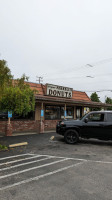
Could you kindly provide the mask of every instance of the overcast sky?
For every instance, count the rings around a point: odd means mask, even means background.
[[[43,76],[43,83],[51,83],[71,87],[75,90],[86,91],[112,90],[112,0],[0,0],[0,59],[4,59],[6,60],[11,71],[15,78],[19,77],[24,73],[30,77],[29,81],[36,82],[36,76]],[[97,93],[103,102],[105,97],[106,96],[112,97],[112,92],[101,92]],[[89,95],[92,93],[88,92],[86,93]]]

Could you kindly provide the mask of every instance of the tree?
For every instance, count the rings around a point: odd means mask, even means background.
[[[13,77],[10,70],[6,65],[6,61],[2,60],[0,63],[1,63],[0,68],[0,72],[2,72],[0,77],[2,78],[1,82],[0,83],[0,110],[3,111],[11,111],[14,113],[21,115],[23,114],[24,116],[28,114],[30,112],[34,110],[35,106],[35,102],[34,91],[30,89],[30,87],[27,83],[28,77],[24,74],[20,79],[14,80],[12,79]]]
[[[96,102],[100,102],[99,98],[96,92],[92,93],[90,97],[92,101]]]
[[[96,92],[95,92],[91,94],[90,99],[94,102],[100,102],[99,98]],[[99,107],[95,108],[90,108],[91,111],[96,111],[101,110],[101,108],[97,108]]]
[[[106,97],[105,102],[105,103],[110,104],[112,104],[112,99],[110,97]],[[112,110],[112,107],[107,107],[107,110]]]
[[[12,85],[12,81],[13,77],[11,74],[11,72],[7,65],[7,62],[4,60],[0,60],[0,98],[3,93],[5,88]]]

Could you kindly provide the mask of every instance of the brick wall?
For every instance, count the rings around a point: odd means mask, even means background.
[[[7,121],[0,121],[0,135],[5,135],[6,127]]]
[[[26,121],[20,120],[16,121],[11,121],[12,128],[12,132],[14,133],[19,132],[37,132],[38,134],[39,130],[39,125],[40,121],[36,121],[28,120]],[[7,121],[0,121],[0,135],[5,135]]]
[[[45,131],[46,131],[49,130],[47,131],[52,130],[56,130],[56,125],[58,121],[61,121],[59,120],[46,120],[44,121],[45,127]]]
[[[12,128],[12,132],[14,133],[21,132],[35,132],[39,133],[39,126],[40,122],[38,119],[37,121],[31,120],[25,120],[27,121],[21,120],[17,120],[19,121],[11,121]],[[45,120],[44,123],[45,131],[54,130],[56,130],[56,125],[59,120]],[[7,121],[0,121],[0,135],[5,135],[6,129],[6,127]]]

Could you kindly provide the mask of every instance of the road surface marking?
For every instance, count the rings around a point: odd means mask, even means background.
[[[0,179],[6,178],[12,176],[20,174],[26,172],[40,168],[51,165],[56,164],[60,162],[63,162],[70,159],[66,158],[61,160],[60,160],[49,163],[42,165],[30,168],[23,170],[19,171],[9,174],[2,176],[0,176]]]
[[[43,154],[45,156],[51,156],[55,158],[61,158],[59,159],[63,158],[67,158],[72,160],[83,161],[92,162],[106,164],[112,164],[112,161],[100,161],[94,160],[82,159],[76,158],[72,158],[68,157],[70,158],[66,157],[62,157],[58,156],[60,157],[56,156]],[[40,156],[42,156],[41,154]]]
[[[30,157],[17,160],[11,161],[4,163],[0,163],[0,166],[3,165],[11,164],[14,163],[26,160],[29,160],[34,158],[41,157],[41,155],[38,155]],[[43,156],[44,158],[44,155],[42,155]],[[45,156],[45,157],[46,157],[47,156]]]
[[[0,191],[2,191],[6,189],[12,188],[12,187],[21,185],[22,184],[28,183],[34,181],[36,181],[42,178],[55,174],[63,171],[77,166],[84,163],[85,162],[80,162],[72,165],[66,166],[68,167],[61,168],[57,170],[55,170],[51,172],[46,173],[33,178],[27,179],[23,181],[18,182],[14,184],[13,184],[0,188]]]
[[[32,161],[25,163],[20,164],[8,167],[1,169],[0,170],[0,171],[4,171],[10,169],[18,167],[23,166],[34,163],[42,161],[49,159],[53,158],[52,157],[48,157],[43,159]]]
[[[35,154],[31,154],[27,153],[29,154],[21,154],[13,156],[6,157],[4,158],[0,158],[0,161],[3,160],[11,158],[23,156],[30,155],[30,156]]]

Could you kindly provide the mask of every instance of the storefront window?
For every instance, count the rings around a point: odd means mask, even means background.
[[[47,120],[60,119],[64,119],[64,107],[60,106],[46,106],[45,109],[45,119]],[[67,115],[66,118],[71,119],[75,118],[74,117],[74,108],[72,107],[67,107],[66,110]]]
[[[47,120],[60,119],[60,107],[56,106],[46,106],[45,111],[45,119]]]
[[[72,107],[66,107],[66,118],[69,119],[73,119],[74,117],[74,108]],[[61,119],[64,119],[64,107],[61,107]]]

